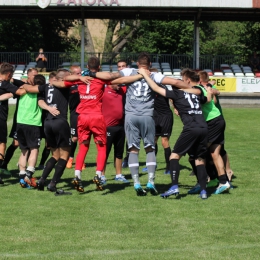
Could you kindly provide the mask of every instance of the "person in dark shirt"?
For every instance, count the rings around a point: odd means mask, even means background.
[[[73,161],[74,159],[74,155],[77,145],[78,138],[77,127],[78,115],[76,111],[78,105],[80,101],[78,89],[78,85],[76,84],[71,87],[70,88],[69,102],[70,116],[70,126],[72,139],[71,150],[68,162],[67,163],[66,168],[72,168]],[[71,65],[70,70],[71,75],[81,75],[81,70],[80,66],[72,66]],[[83,166],[82,169],[85,169],[85,165],[83,162]]]
[[[139,69],[139,73],[144,77],[148,84],[153,90],[161,95],[172,99],[176,108],[178,111],[184,126],[182,131],[174,146],[173,150],[170,157],[170,172],[172,183],[171,188],[160,196],[163,198],[179,194],[179,190],[178,183],[180,170],[179,161],[181,157],[187,153],[195,159],[197,174],[201,189],[200,196],[203,199],[207,199],[206,185],[207,179],[207,175],[205,165],[205,160],[207,149],[207,125],[203,116],[200,103],[206,102],[202,92],[194,89],[185,89],[185,91],[173,88],[172,91],[160,87],[152,80],[144,69]],[[193,80],[195,81],[199,81],[199,76]],[[195,95],[199,93],[201,95]]]
[[[36,61],[37,63],[36,67],[39,73],[40,72],[46,72],[47,62],[47,57],[46,57],[42,48],[40,48],[39,51],[37,58],[36,56]]]
[[[16,95],[13,97],[16,98],[16,106],[13,118],[13,121],[12,128],[9,135],[10,138],[13,138],[13,141],[9,146],[6,151],[5,159],[2,165],[2,168],[7,170],[8,163],[9,163],[12,158],[15,151],[19,146],[19,143],[17,139],[17,113],[18,109],[20,96]],[[38,72],[35,68],[31,68],[27,70],[27,79],[23,80],[22,81],[28,84],[33,85],[34,85],[34,76],[38,74]],[[24,84],[20,81],[14,81],[13,79],[11,80],[14,84],[18,84],[17,86],[19,87],[19,83],[18,82],[20,82],[20,85]]]
[[[14,71],[14,69],[12,65],[5,62],[1,64],[0,69],[0,95],[8,93],[11,93],[12,95],[16,95],[20,96],[26,94],[26,91],[22,88],[21,87],[24,83],[18,80],[14,80],[14,84],[11,84],[10,81],[13,75]],[[5,152],[7,140],[7,129],[8,107],[8,101],[7,99],[5,100],[0,102],[0,172],[5,172],[5,169],[2,169],[1,167],[5,158]],[[3,183],[2,179],[0,177],[0,183]],[[20,87],[18,87],[14,85],[18,85]]]
[[[54,167],[55,167],[54,175],[50,183],[47,188],[50,192],[56,192],[61,194],[65,193],[63,191],[57,192],[56,186],[60,179],[63,173],[66,166],[69,155],[71,143],[70,130],[69,125],[67,121],[68,107],[69,93],[69,89],[60,89],[48,84],[44,85],[34,87],[27,85],[24,86],[27,91],[33,93],[40,93],[40,95],[38,103],[41,108],[49,110],[49,108],[54,108],[55,113],[50,112],[46,114],[44,130],[46,137],[47,142],[51,149],[52,153],[52,157],[47,161],[46,166],[41,177],[38,182],[38,190],[44,190],[44,185],[45,181]],[[57,72],[56,80],[62,80],[66,76],[70,74],[67,70],[61,69]]]

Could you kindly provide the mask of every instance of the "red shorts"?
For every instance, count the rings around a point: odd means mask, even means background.
[[[79,114],[78,119],[78,123],[77,128],[78,126],[78,135],[79,143],[81,143],[84,141],[89,140],[90,142],[91,136],[93,134],[95,143],[96,142],[101,142],[102,144],[106,144],[106,126],[104,118],[105,117],[101,114]]]

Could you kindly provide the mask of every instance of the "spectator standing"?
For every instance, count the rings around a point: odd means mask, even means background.
[[[36,67],[39,73],[40,72],[46,72],[47,62],[47,58],[44,53],[44,51],[41,47],[39,50],[38,56],[36,58],[36,63],[37,61]]]

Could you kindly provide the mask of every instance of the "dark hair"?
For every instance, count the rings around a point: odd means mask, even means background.
[[[120,60],[118,61],[117,62],[117,66],[118,64],[118,63],[122,62],[126,63],[127,66],[127,62],[124,60]]]
[[[143,52],[139,54],[137,61],[140,65],[144,65],[150,67],[151,61],[150,56],[147,52]]]
[[[11,63],[3,62],[1,65],[0,70],[0,74],[5,75],[9,73],[14,73],[14,69],[13,65],[9,64]]]
[[[42,85],[46,84],[46,80],[44,76],[40,74],[36,75],[35,75],[33,82],[34,82],[34,85]]]
[[[49,73],[49,79],[55,78],[57,74],[57,72],[55,71],[53,71]]]
[[[182,77],[186,77],[188,78],[193,82],[199,82],[200,79],[198,74],[197,73],[197,72],[187,68],[188,69],[184,69],[181,71],[181,75]]]
[[[88,61],[88,67],[91,71],[91,69],[94,70],[98,70],[100,65],[100,61],[99,58],[92,56],[94,57],[90,57]]]
[[[35,68],[30,68],[27,70],[27,74],[33,71],[37,71],[37,72],[39,71]]]

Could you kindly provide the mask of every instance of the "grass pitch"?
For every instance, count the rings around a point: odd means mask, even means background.
[[[235,176],[233,180],[234,189],[227,193],[219,195],[210,195],[208,200],[200,200],[197,195],[187,195],[187,190],[195,184],[195,178],[189,175],[191,168],[187,161],[187,157],[181,158],[180,191],[180,198],[171,197],[167,199],[162,199],[158,196],[137,197],[133,187],[133,183],[125,184],[114,181],[113,152],[111,152],[107,167],[107,177],[108,181],[104,192],[96,191],[92,181],[95,171],[96,147],[92,144],[86,159],[87,167],[83,172],[84,193],[78,193],[73,188],[71,181],[74,175],[74,169],[66,169],[59,187],[72,192],[71,196],[57,196],[47,191],[42,191],[23,189],[19,186],[17,165],[19,150],[17,150],[9,166],[13,177],[4,176],[5,185],[0,187],[0,203],[1,207],[0,222],[0,259],[152,259],[258,259],[260,252],[259,240],[260,234],[259,218],[260,214],[259,206],[260,202],[259,192],[260,174],[259,166],[260,152],[260,109],[230,108],[223,111],[227,123],[225,147],[228,153]],[[157,158],[156,186],[160,193],[169,188],[170,177],[164,174],[164,156],[162,147],[159,143],[159,150]],[[175,116],[175,120],[171,142],[172,147],[181,130],[182,126],[180,119]],[[140,153],[140,171],[143,187],[147,182],[147,174],[142,173],[142,169],[145,165],[145,154],[143,149]],[[10,111],[9,129],[11,129],[13,107]],[[123,173],[131,180],[129,169],[124,169]],[[36,171],[35,176],[39,177],[42,171]]]

